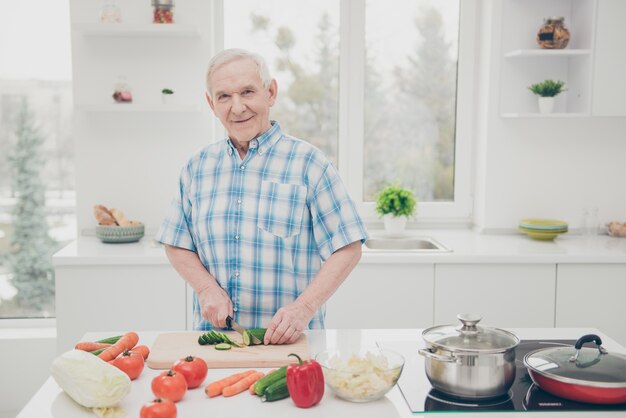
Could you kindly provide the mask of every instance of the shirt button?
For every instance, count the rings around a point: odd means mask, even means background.
[[[239,277],[239,272],[235,272],[235,276],[238,277]]]
[[[238,310],[236,306],[234,306],[233,309],[234,313],[235,312]]]
[[[239,235],[235,235],[234,239],[235,237],[235,240],[239,240]]]
[[[232,151],[233,152],[231,148],[228,148],[228,151],[229,155],[232,155]]]
[[[241,165],[240,168],[242,170],[246,169],[245,168],[245,165]]]
[[[238,199],[237,202],[237,204],[241,205],[242,204],[242,200],[240,199]]]

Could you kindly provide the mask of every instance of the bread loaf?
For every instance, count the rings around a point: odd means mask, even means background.
[[[94,215],[96,219],[100,225],[118,225],[112,213],[104,206],[99,204],[100,205],[95,205],[93,209]]]
[[[115,208],[111,208],[110,212],[117,223],[118,225],[123,226],[131,226],[131,221],[128,220],[125,216],[123,212]]]

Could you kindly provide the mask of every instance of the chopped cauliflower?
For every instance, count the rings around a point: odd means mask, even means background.
[[[397,367],[390,370],[387,359],[381,354],[368,353],[363,357],[353,355],[346,361],[338,357],[329,358],[329,367],[332,369],[327,369],[325,377],[330,386],[336,391],[339,396],[359,400],[365,400],[385,392],[396,383],[402,368]]]

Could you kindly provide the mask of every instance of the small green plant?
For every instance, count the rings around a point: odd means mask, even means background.
[[[164,94],[169,95],[174,94],[174,91],[168,88],[163,88],[165,89],[162,89],[161,93]]]
[[[400,187],[397,183],[386,187],[379,193],[376,202],[376,212],[381,215],[391,214],[397,217],[404,216],[408,217],[413,215],[415,212],[417,202],[411,190]]]
[[[532,85],[528,87],[533,93],[542,97],[552,97],[556,96],[562,92],[567,90],[563,88],[566,83],[563,81],[556,81],[548,79],[542,82]]]

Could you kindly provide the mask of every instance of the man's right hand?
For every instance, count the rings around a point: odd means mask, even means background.
[[[201,309],[203,319],[208,321],[216,328],[226,328],[226,317],[233,314],[232,302],[227,293],[216,283],[203,288],[198,294],[198,297]]]

